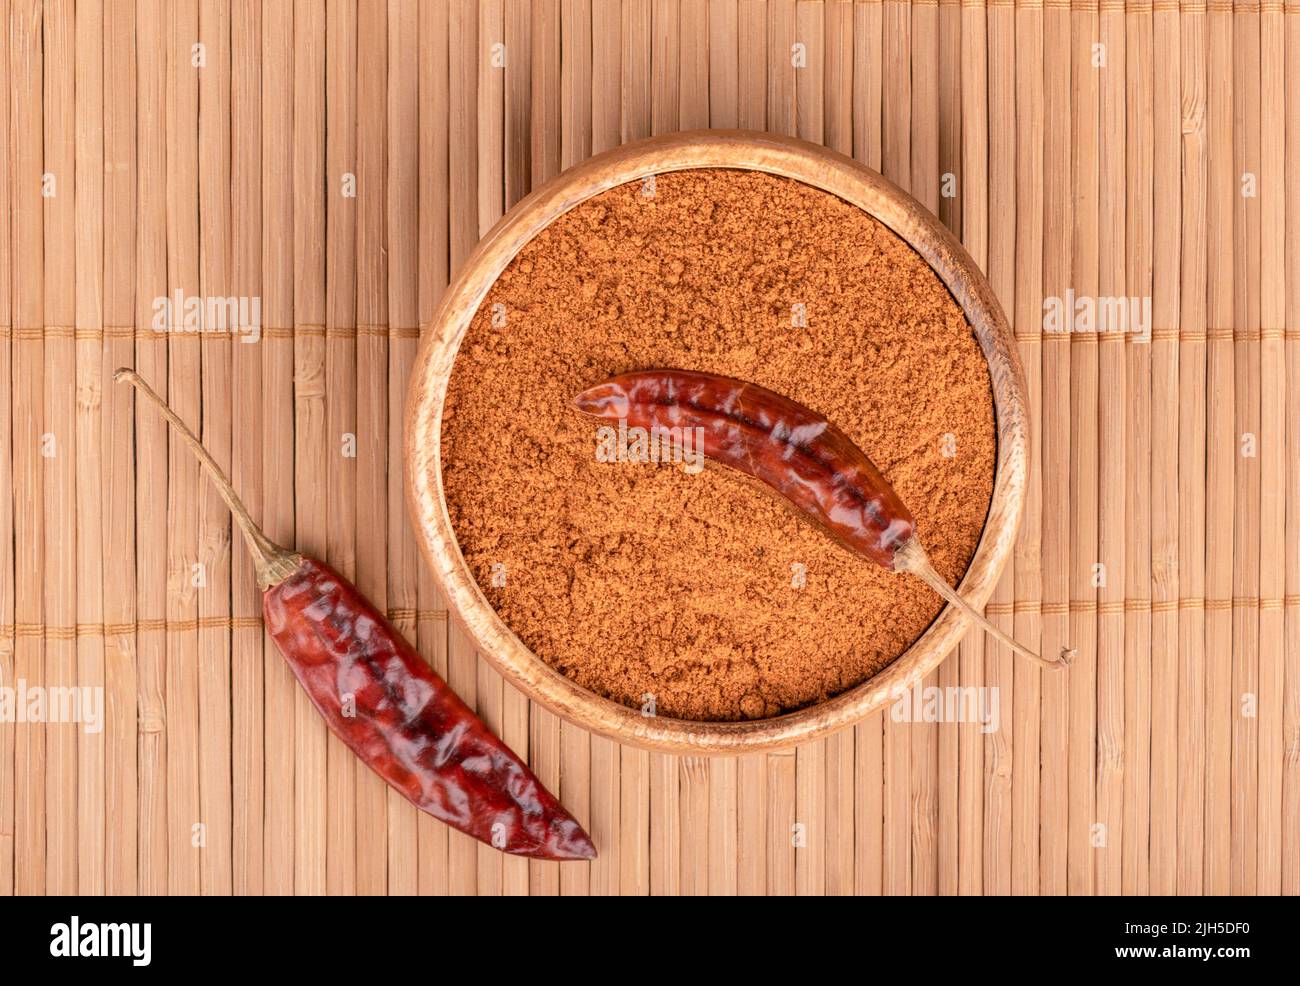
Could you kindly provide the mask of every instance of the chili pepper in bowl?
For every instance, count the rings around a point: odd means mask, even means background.
[[[728,377],[686,370],[654,369],[620,374],[577,395],[574,406],[592,417],[624,420],[628,427],[674,431],[684,439],[686,429],[700,429],[702,455],[768,485],[800,512],[853,551],[890,571],[913,573],[948,602],[1016,652],[1052,670],[1068,666],[1068,651],[1055,661],[1041,658],[991,624],[936,573],[916,535],[913,516],[867,455],[827,419],[801,404],[760,386]]]
[[[207,470],[244,535],[254,562],[268,632],[330,729],[369,767],[420,809],[463,832],[508,853],[548,860],[594,860],[597,850],[583,829],[527,767],[467,706],[353,585],[324,563],[272,543],[254,523],[226,477],[201,443],[155,391],[133,370],[121,368],[114,380],[128,382],[155,404]]]

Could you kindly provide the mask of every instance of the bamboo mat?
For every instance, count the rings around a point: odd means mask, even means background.
[[[7,893],[801,893],[1300,893],[1300,2],[1124,0],[544,0],[344,1],[0,0],[0,668],[0,685],[102,687],[104,726],[0,723],[0,891]],[[472,652],[425,574],[404,517],[399,415],[421,325],[479,236],[531,187],[593,153],[651,133],[710,126],[765,129],[827,144],[885,172],[961,234],[1013,319],[1032,395],[1036,471],[1015,557],[987,612],[1043,652],[1078,648],[1072,672],[1047,676],[973,634],[926,684],[997,688],[1001,726],[896,722],[888,713],[782,755],[709,760],[647,754],[588,734],[531,705]],[[250,563],[217,496],[160,419],[109,380],[121,364],[135,365],[195,426],[272,536],[324,558],[352,578],[587,824],[602,852],[596,863],[563,866],[504,857],[415,812],[331,737],[263,633]],[[256,298],[261,338],[153,331],[156,299]],[[1150,299],[1150,334],[1043,331],[1044,297]]]

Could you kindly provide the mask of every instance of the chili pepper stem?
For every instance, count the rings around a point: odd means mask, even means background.
[[[1019,654],[1032,660],[1050,670],[1060,670],[1069,667],[1069,652],[1064,652],[1058,661],[1046,659],[1021,645],[996,627],[958,594],[934,569],[918,539],[914,536],[899,547],[895,555],[895,570],[916,575],[945,600],[955,606],[987,632]]]
[[[114,381],[129,383],[154,404],[199,460],[213,481],[220,495],[231,511],[246,540],[254,562],[256,578],[260,589],[265,591],[288,578],[303,562],[302,556],[272,542],[252,519],[229,480],[200,441],[163,399],[132,369],[123,366],[114,372]]]

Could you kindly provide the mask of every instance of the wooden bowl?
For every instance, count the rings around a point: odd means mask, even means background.
[[[1028,427],[1023,375],[1007,321],[987,281],[955,237],[919,203],[877,173],[834,151],[790,138],[745,131],[700,131],[676,133],[619,147],[569,169],[522,200],[480,242],[449,289],[422,338],[408,396],[405,441],[409,509],[426,560],[453,613],[477,647],[511,683],[569,721],[631,745],[692,755],[749,753],[809,740],[860,720],[918,682],[950,653],[968,628],[967,620],[949,605],[913,645],[874,677],[827,701],[778,717],[738,722],[699,722],[649,716],[590,692],[544,663],[507,627],[481,591],[460,550],[446,507],[440,450],[442,411],[455,356],[472,318],[492,284],[525,243],[561,214],[609,188],[654,174],[688,169],[719,168],[751,169],[801,181],[859,206],[912,246],[937,273],[965,313],[989,364],[999,436],[992,503],[979,543],[960,587],[963,595],[978,606],[986,602],[1012,549],[1026,488]]]

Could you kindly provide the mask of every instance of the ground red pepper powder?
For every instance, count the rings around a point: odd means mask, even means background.
[[[746,171],[697,169],[610,189],[558,218],[521,251],[488,293],[462,343],[449,386],[442,432],[445,493],[460,547],[485,594],[508,625],[541,658],[591,691],[640,709],[652,695],[657,714],[700,721],[765,717],[821,701],[872,676],[906,649],[939,614],[941,600],[913,576],[889,573],[841,547],[760,485],[714,465],[692,476],[682,465],[598,462],[595,424],[570,406],[574,394],[619,372],[658,367],[692,369],[751,380],[825,414],[867,452],[915,515],[918,534],[937,571],[955,585],[973,555],[990,503],[996,447],[993,404],[988,368],[960,309],[929,266],[908,245],[856,207],[796,181]]]

